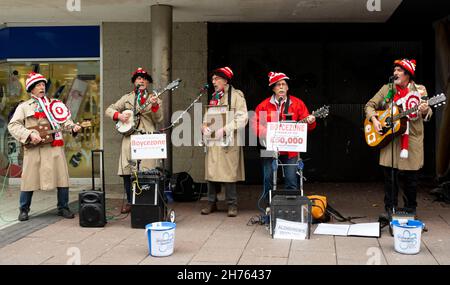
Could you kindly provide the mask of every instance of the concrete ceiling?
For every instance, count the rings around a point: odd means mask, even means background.
[[[164,4],[173,6],[173,17],[175,22],[308,22],[312,23],[323,22],[386,22],[403,0],[162,0],[158,1],[150,0],[41,0],[37,1],[27,0],[0,0],[0,23],[14,24],[43,23],[88,24],[106,22],[135,22],[150,21],[150,5]],[[367,4],[375,1],[381,2],[381,11],[368,11]],[[68,11],[67,2],[72,3],[80,2],[80,11]]]

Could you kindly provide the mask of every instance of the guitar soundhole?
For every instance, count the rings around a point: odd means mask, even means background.
[[[392,123],[391,117],[387,117],[389,118],[386,118],[385,122],[386,124],[386,128],[390,128]]]

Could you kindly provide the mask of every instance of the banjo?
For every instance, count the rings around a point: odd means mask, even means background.
[[[136,113],[132,110],[126,110],[121,113],[124,114],[131,114],[126,122],[123,122],[119,120],[116,124],[115,129],[121,134],[125,136],[129,136],[135,132],[137,127],[139,124],[138,120],[140,112],[146,108],[151,103],[148,99],[140,108],[140,110],[136,110]],[[178,88],[181,81],[181,79],[176,79],[167,85],[163,90],[159,91],[154,91],[155,97],[157,98],[167,91],[172,91],[177,88]]]

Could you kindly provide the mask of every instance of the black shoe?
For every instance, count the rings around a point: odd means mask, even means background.
[[[29,219],[29,218],[28,214],[29,210],[20,209],[20,213],[18,217],[18,220],[21,221],[25,221]]]
[[[417,213],[416,208],[405,207],[405,208],[402,209],[407,213],[407,214],[412,215],[415,217],[417,216]]]
[[[67,208],[63,208],[59,210],[58,211],[57,215],[61,216],[67,219],[73,219],[75,215],[70,211],[71,210]]]
[[[385,209],[387,210],[383,213],[379,215],[379,219],[378,220],[380,223],[382,228],[390,223],[392,218],[392,210],[390,209]]]

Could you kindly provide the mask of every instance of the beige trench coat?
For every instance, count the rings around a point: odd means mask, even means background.
[[[237,141],[238,133],[238,129],[244,129],[248,121],[248,117],[246,101],[242,91],[232,88],[231,99],[231,110],[235,110],[233,119],[227,119],[227,123],[225,127],[225,133],[229,135],[233,133],[232,137],[233,139],[229,146],[215,146],[207,147],[207,151],[205,159],[205,180],[217,182],[230,182],[245,181],[245,173],[243,147],[238,145]],[[220,105],[228,105],[228,87],[226,87],[223,96],[220,100]]]
[[[150,105],[146,107],[146,111],[141,114],[139,124],[136,129],[146,132],[152,132],[156,130],[156,124],[162,122],[163,118],[161,100],[158,98],[159,107],[156,113],[150,110],[151,106]],[[129,162],[131,159],[131,141],[130,136],[123,136],[122,140],[120,157],[119,160],[118,175],[131,175],[133,170]],[[113,119],[114,114],[117,112],[121,113],[126,110],[133,110],[134,108],[135,93],[133,91],[124,95],[116,102],[108,107],[105,113],[109,118]],[[140,170],[147,169],[151,169],[157,167],[157,160],[152,160],[142,160],[140,166]]]
[[[423,167],[424,161],[423,143],[424,133],[424,128],[423,121],[429,121],[433,113],[430,107],[428,113],[424,116],[419,116],[417,120],[409,121],[409,139],[408,158],[404,159],[400,158],[400,136],[398,136],[389,144],[380,150],[380,157],[379,164],[387,167],[391,167],[392,147],[392,142],[394,145],[394,168],[401,170],[417,170]],[[389,89],[388,85],[384,85],[376,94],[373,98],[369,100],[365,107],[366,118],[370,120],[371,117],[376,114],[375,110],[387,109],[390,105],[384,104],[384,98],[388,93]],[[421,96],[426,96],[427,92],[425,87],[411,82],[408,87],[411,90],[417,90]]]
[[[64,151],[64,147],[58,146],[53,147],[49,144],[44,145],[28,149],[24,147],[23,169],[21,179],[21,191],[52,190],[58,187],[69,187],[69,178],[67,162]],[[23,144],[27,143],[30,135],[32,131],[27,129],[41,124],[47,124],[50,122],[46,119],[36,119],[34,116],[37,105],[32,98],[20,104],[17,108],[11,120],[8,125],[8,129],[13,137]],[[71,128],[75,125],[70,119],[62,125],[66,128]]]

